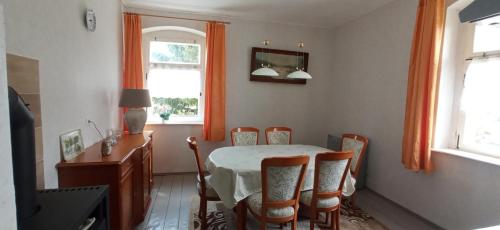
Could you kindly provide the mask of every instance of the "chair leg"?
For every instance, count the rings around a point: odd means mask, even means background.
[[[334,211],[330,212],[330,215],[329,215],[331,219],[331,224],[330,229],[334,230],[335,228],[335,219],[336,211]]]
[[[237,228],[238,230],[242,230],[246,228],[246,227],[247,207],[244,201],[239,201],[236,207],[237,211]]]
[[[204,198],[200,198],[200,207],[198,215],[200,219],[201,223],[202,230],[207,228],[207,200]]]
[[[353,209],[355,206],[355,193],[353,193],[349,199],[349,201]]]
[[[200,200],[199,207],[198,216],[201,220],[202,218],[202,211],[203,203],[203,199],[200,195]]]
[[[294,217],[296,218],[292,221],[291,228],[292,230],[296,230],[297,228],[297,217]]]
[[[325,212],[325,216],[324,223],[326,225],[328,225],[328,223],[330,216],[330,212]]]
[[[340,228],[340,208],[336,210],[335,220],[336,230],[339,230]]]
[[[261,222],[260,225],[260,230],[265,230],[266,228],[266,222]]]
[[[317,216],[317,212],[313,209],[311,209],[310,218],[310,230],[314,230],[314,227]]]

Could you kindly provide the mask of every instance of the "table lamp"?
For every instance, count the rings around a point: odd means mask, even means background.
[[[130,134],[137,134],[142,133],[146,122],[147,116],[147,112],[142,108],[147,107],[151,107],[151,101],[148,89],[123,89],[119,104],[120,107],[125,107],[129,109],[125,114],[125,120]]]

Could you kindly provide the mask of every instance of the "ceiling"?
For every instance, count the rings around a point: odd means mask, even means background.
[[[217,16],[282,23],[291,24],[330,28],[340,25],[363,15],[377,8],[395,0],[180,0],[122,0],[127,7],[164,10],[169,12],[176,11]]]

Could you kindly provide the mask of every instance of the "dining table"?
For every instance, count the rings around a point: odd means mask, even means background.
[[[217,193],[226,208],[237,208],[237,217],[238,229],[244,229],[240,224],[245,222],[241,219],[245,213],[242,213],[245,198],[255,193],[261,192],[262,188],[261,179],[261,163],[263,159],[274,157],[282,157],[302,155],[307,155],[310,157],[308,166],[305,175],[301,191],[312,190],[314,179],[315,157],[317,153],[334,152],[333,150],[311,145],[297,145],[262,145],[240,146],[234,146],[218,148],[211,152],[206,161],[206,166],[207,170],[210,174],[207,181]],[[348,171],[343,188],[343,196],[351,196],[355,190],[355,180]]]

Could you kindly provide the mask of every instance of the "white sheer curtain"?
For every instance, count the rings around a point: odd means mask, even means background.
[[[489,58],[491,59],[474,60],[470,65],[467,71],[464,86],[461,103],[461,111],[463,114],[463,132],[461,135],[461,148],[500,157],[500,59],[496,58]]]

